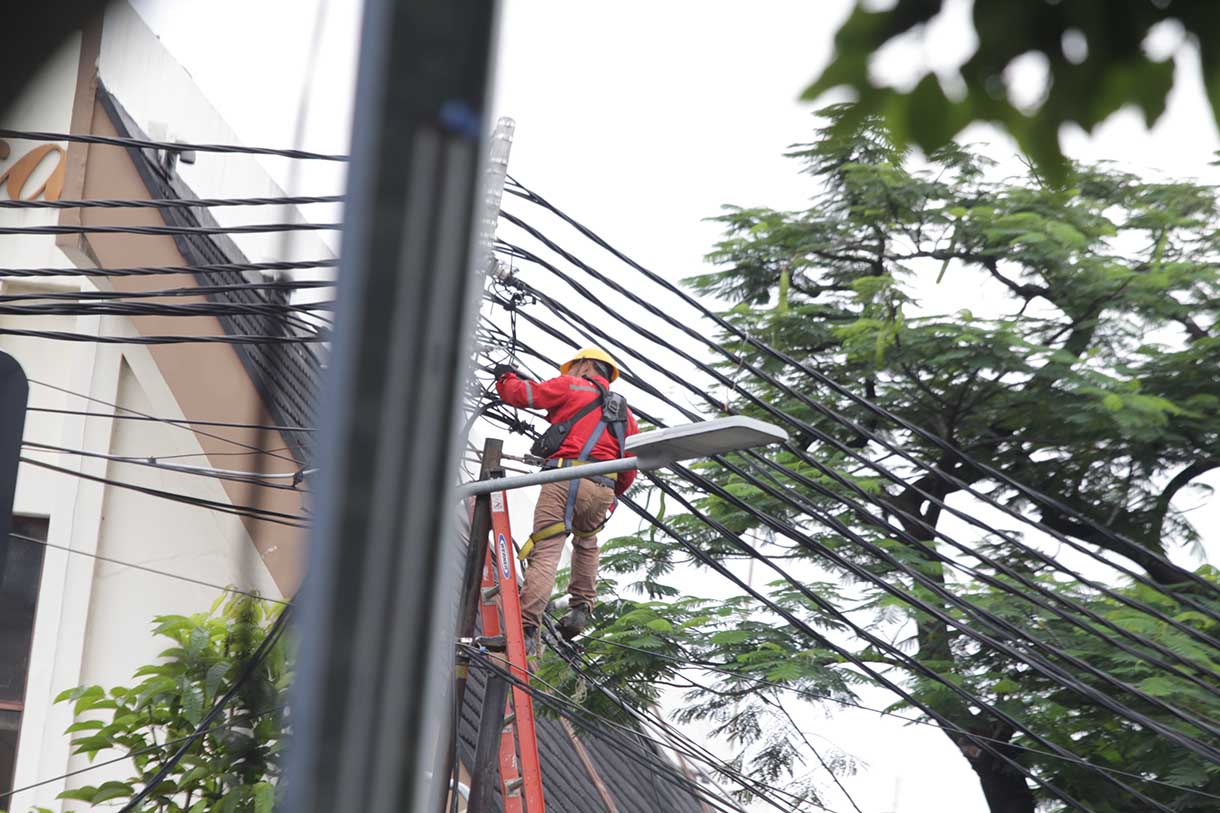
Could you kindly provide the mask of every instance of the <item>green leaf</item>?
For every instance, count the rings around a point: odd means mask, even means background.
[[[116,781],[108,781],[102,784],[89,802],[94,805],[117,798],[126,798],[134,795],[134,789],[132,785]]]
[[[275,795],[275,786],[267,782],[261,782],[253,785],[254,813],[272,813],[274,805]]]
[[[711,642],[718,645],[730,645],[743,643],[751,639],[752,635],[751,631],[742,629],[735,630],[724,630],[714,633],[710,638]]]
[[[100,720],[87,720],[74,723],[67,727],[64,732],[66,734],[76,733],[82,731],[103,729],[106,724]]]
[[[209,702],[216,697],[218,689],[224,677],[231,665],[228,661],[222,660],[212,665],[208,670],[205,677],[204,686],[205,702]]]
[[[97,787],[87,785],[79,788],[66,790],[57,795],[57,799],[63,799],[81,801],[91,803],[94,796],[98,791]]]

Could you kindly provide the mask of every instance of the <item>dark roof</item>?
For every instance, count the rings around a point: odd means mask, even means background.
[[[589,731],[576,724],[575,728],[592,764],[620,813],[701,813],[705,809],[690,792],[679,787],[684,777],[684,771],[661,754],[652,742],[607,727],[602,731]],[[592,778],[572,743],[562,721],[536,708],[536,729],[547,813],[602,813],[606,808]],[[487,675],[487,671],[472,664],[463,704],[460,730],[460,756],[465,767],[472,764]],[[497,795],[497,811],[502,809]]]
[[[581,732],[579,736],[600,779],[621,813],[702,813],[704,806],[678,784],[684,774],[651,743],[620,731]],[[276,425],[313,426],[322,365],[314,344],[240,344],[234,346]],[[598,790],[560,719],[538,714],[537,731],[547,813],[597,813],[606,809]],[[155,150],[132,147],[127,149],[152,198],[198,198],[172,169],[165,168]],[[244,254],[227,235],[191,235],[175,235],[176,244],[189,265],[249,262]],[[460,753],[463,764],[471,766],[487,673],[472,667],[463,706],[459,730]],[[220,321],[227,334],[271,335],[283,330],[282,323],[270,316],[220,316]],[[99,82],[97,97],[121,137],[148,139],[121,105]],[[217,225],[205,207],[162,210],[166,225]],[[311,463],[310,433],[286,432],[283,436],[303,466]],[[197,277],[204,285],[232,285],[251,280],[241,272],[202,273]],[[226,302],[268,302],[267,290],[208,296],[212,300]]]
[[[237,344],[233,346],[261,397],[272,420],[277,426],[314,426],[322,365],[317,345],[309,343],[278,343],[274,344]],[[198,199],[194,193],[173,170],[164,166],[153,149],[128,147],[127,151],[152,198]],[[228,235],[173,235],[178,248],[188,265],[205,265],[221,263],[249,263],[248,259]],[[283,319],[263,314],[220,316],[219,321],[227,335],[280,335],[285,331]],[[120,136],[144,140],[148,138],[118,101],[99,80],[96,96]],[[160,213],[166,224],[172,226],[219,226],[205,207],[160,209]],[[254,304],[284,300],[270,289],[207,295],[208,299],[216,302]],[[282,435],[295,457],[304,467],[312,463],[312,433],[284,431]],[[201,285],[214,286],[260,281],[238,271],[202,272],[195,277]]]

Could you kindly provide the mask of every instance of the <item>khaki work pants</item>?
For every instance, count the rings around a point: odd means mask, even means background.
[[[585,603],[592,607],[596,598],[596,585],[599,554],[596,536],[581,531],[596,528],[605,521],[614,499],[614,488],[580,478],[571,525],[574,534],[569,593],[574,603]],[[527,559],[528,564],[522,595],[522,618],[525,626],[539,627],[542,614],[554,589],[556,574],[567,535],[561,533],[536,541]],[[563,522],[570,484],[565,482],[543,484],[535,511],[533,528],[535,532],[557,522]]]

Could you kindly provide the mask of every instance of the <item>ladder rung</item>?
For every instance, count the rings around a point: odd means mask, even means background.
[[[522,786],[524,781],[523,777],[515,777],[504,784],[507,791],[512,792],[519,790]]]
[[[514,725],[516,720],[516,714],[515,712],[507,714],[504,720],[504,728],[510,727]]]
[[[487,603],[492,601],[500,592],[500,584],[496,584],[483,589],[481,594],[483,602]]]

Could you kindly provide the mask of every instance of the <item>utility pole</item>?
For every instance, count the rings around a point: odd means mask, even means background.
[[[453,646],[460,575],[453,522],[460,393],[468,372],[473,318],[485,262],[477,246],[485,200],[480,190],[496,0],[365,0],[335,335],[322,405],[315,520],[301,621],[301,653],[293,701],[294,727],[285,810],[301,813],[359,810],[435,812],[448,780],[441,767],[453,689]]]

